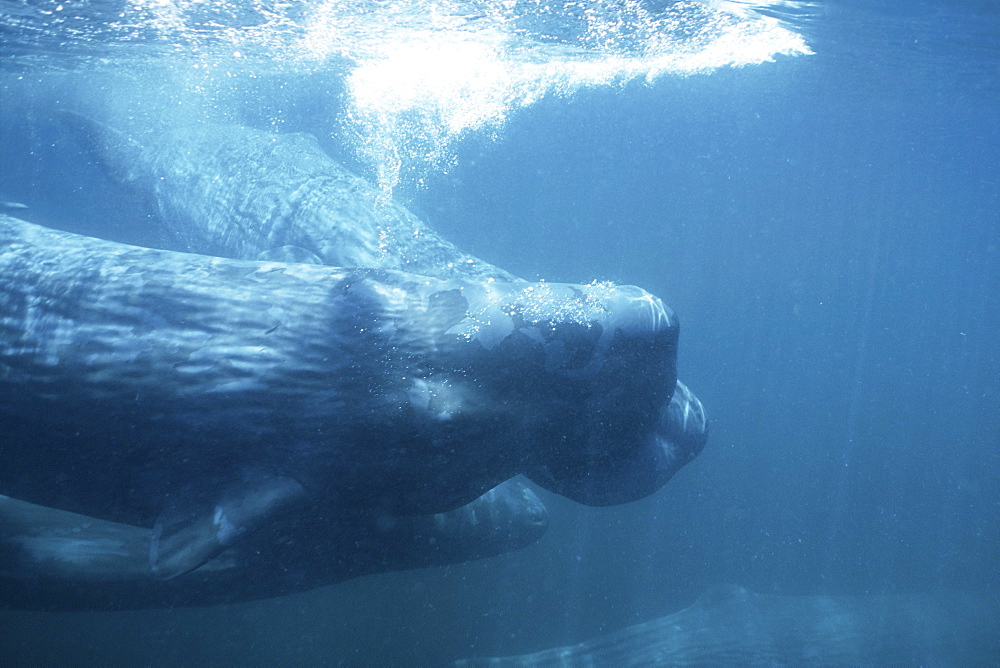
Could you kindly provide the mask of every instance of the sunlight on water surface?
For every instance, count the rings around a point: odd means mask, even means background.
[[[528,107],[546,95],[569,96],[582,89],[762,63],[779,56],[811,53],[802,35],[766,11],[787,11],[794,2],[753,3],[742,0],[499,0],[376,0],[308,2],[304,0],[127,0],[123,5],[96,0],[67,3],[43,1],[31,6],[0,0],[4,23],[5,51],[14,55],[83,56],[89,59],[77,67],[140,71],[144,59],[180,73],[187,91],[203,95],[207,107],[212,90],[224,90],[244,78],[321,72],[345,84],[342,116],[330,120],[330,132],[350,143],[387,198],[403,178],[416,180],[453,165],[456,141],[470,131],[497,133],[515,110]]]

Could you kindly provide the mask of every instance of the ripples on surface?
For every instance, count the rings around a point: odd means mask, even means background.
[[[345,136],[353,137],[358,155],[370,166],[383,192],[390,193],[403,172],[448,168],[454,142],[467,131],[499,128],[513,110],[530,105],[547,94],[570,95],[584,87],[618,85],[634,79],[653,80],[666,74],[685,74],[763,62],[778,56],[810,53],[805,40],[775,17],[742,2],[642,2],[638,0],[505,0],[500,2],[441,0],[289,1],[218,2],[214,0],[109,0],[22,2],[1,2],[5,69],[18,72],[35,70],[123,70],[140,79],[147,68],[186,70],[200,70],[201,79],[194,92],[234,85],[234,79],[280,73],[323,71],[343,80],[346,90],[342,122]]]

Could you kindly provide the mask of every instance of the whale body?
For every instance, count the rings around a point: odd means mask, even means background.
[[[176,126],[129,122],[114,125],[73,113],[64,115],[79,139],[116,180],[143,193],[152,202],[162,223],[184,249],[239,259],[295,257],[299,260],[337,266],[358,266],[402,269],[440,278],[473,278],[505,284],[528,283],[491,264],[461,251],[398,202],[382,199],[377,189],[328,156],[314,137],[304,133],[275,133],[233,124],[189,123]],[[683,450],[700,451],[707,441],[708,425],[702,405],[692,391],[677,382],[678,399],[664,415],[660,430],[684,441]],[[599,485],[586,469],[579,476],[542,469],[535,471],[535,479],[555,491],[590,505],[612,505],[636,498],[621,485]],[[620,465],[613,474],[624,482],[630,471]],[[633,467],[631,474],[640,479],[648,474]]]
[[[152,128],[129,134],[82,117],[67,115],[81,139],[121,183],[141,190],[152,202],[164,225],[178,240],[181,247],[205,254],[241,259],[266,258],[271,271],[286,272],[281,263],[292,262],[405,269],[441,279],[457,279],[485,285],[489,300],[497,300],[499,295],[526,294],[532,323],[559,324],[551,330],[581,327],[593,338],[594,330],[605,327],[592,307],[614,291],[620,296],[632,289],[599,284],[572,287],[575,297],[566,292],[568,286],[529,284],[487,263],[459,251],[402,206],[379,198],[377,191],[324,154],[315,139],[305,134],[277,135],[239,126],[196,125],[179,128]],[[555,369],[570,381],[560,388],[570,388],[596,369],[593,358],[581,368],[567,368],[568,357],[577,358],[569,365],[577,367],[593,353],[593,343],[576,331],[565,337],[548,333],[542,327],[520,327],[518,332],[543,340],[544,374],[530,383],[532,390],[512,388],[519,401],[504,400],[505,408],[514,412],[515,406],[530,407],[531,419],[503,420],[503,411],[484,409],[497,395],[490,395],[479,381],[471,392],[464,368],[443,373],[412,378],[405,396],[412,406],[435,413],[439,420],[453,422],[456,415],[466,417],[473,413],[516,426],[503,453],[510,460],[521,460],[516,466],[501,458],[487,468],[524,472],[548,488],[585,503],[603,505],[628,501],[656,490],[681,464],[703,448],[707,432],[703,409],[692,393],[678,381],[671,394],[668,373],[652,411],[640,406],[635,414],[643,416],[637,423],[621,413],[624,382],[606,385],[605,401],[595,402],[602,390],[593,385],[583,394],[547,394],[531,399],[530,392],[546,388],[537,382]],[[167,577],[175,577],[233,545],[242,545],[237,539],[274,515],[287,517],[290,507],[301,512],[304,498],[315,514],[316,497],[301,483],[303,478],[325,479],[321,472],[286,474],[289,469],[310,468],[311,464],[301,453],[319,450],[302,430],[275,428],[275,412],[250,404],[209,414],[201,409],[219,402],[211,401],[187,410],[186,428],[176,432],[180,443],[204,429],[221,440],[227,425],[242,411],[257,416],[248,422],[257,435],[251,439],[264,458],[254,455],[230,461],[211,447],[193,457],[182,447],[175,451],[188,466],[184,475],[155,460],[140,462],[146,470],[144,478],[130,488],[131,497],[94,503],[88,490],[39,493],[29,475],[4,491],[54,506],[29,506],[37,530],[57,534],[60,526],[77,521],[63,508],[99,513],[101,517],[146,525],[160,507],[152,528],[150,557],[156,571]],[[438,453],[438,460],[455,480],[435,473],[426,492],[418,493],[422,480],[420,468],[391,464],[392,457],[379,464],[357,460],[370,470],[407,468],[409,473],[387,479],[408,492],[384,494],[373,484],[358,495],[335,489],[327,505],[336,509],[334,526],[351,528],[357,536],[370,532],[371,503],[383,516],[404,517],[403,526],[426,524],[427,519],[399,514],[435,511],[465,502],[504,475],[468,480],[464,486],[455,483],[466,474]],[[524,457],[538,444],[538,425],[550,426],[546,410],[558,415],[596,408],[590,424],[598,427],[594,434],[577,430],[586,442],[612,443],[630,430],[635,434],[648,431],[645,444],[630,453],[627,448],[585,446],[579,454],[566,458],[564,445],[555,449],[555,458]],[[187,369],[187,377],[201,376],[206,382],[197,390],[181,388],[179,394],[222,393],[243,398],[252,395],[253,382],[259,397],[280,386],[274,397],[280,398],[300,380],[285,378],[274,386],[247,378],[235,379],[231,370],[217,374],[220,360],[233,361],[218,345],[197,364],[174,363],[177,369]],[[520,546],[519,536],[537,536],[535,520],[541,503],[515,494],[502,494],[514,522],[495,527],[511,536],[507,547],[492,544],[488,549],[498,552]],[[498,340],[508,341],[511,328],[491,305],[466,308],[473,318],[450,333],[479,339],[491,350]],[[356,443],[371,437],[364,429],[351,433],[364,422],[370,431],[390,432],[399,426],[375,409],[367,421],[331,420],[338,425],[340,439]],[[348,364],[353,370],[374,366],[373,378],[399,365],[382,365],[382,349],[366,351],[363,347],[336,350],[341,370],[359,352],[364,362],[354,359]],[[234,298],[222,289],[218,302],[208,288],[192,300],[208,306],[189,315],[192,324],[203,318],[228,318],[226,302],[231,306]],[[147,308],[155,298],[135,309],[140,317],[163,331],[146,339],[153,348],[173,338],[191,339],[187,333],[169,332],[169,325],[157,308]],[[187,271],[166,266],[177,257],[165,253],[158,257],[160,285],[150,293],[185,302],[191,293],[178,298],[170,271]],[[453,320],[462,309],[466,286],[461,284],[456,291],[440,291],[433,296],[435,313],[453,312]],[[113,339],[132,330],[115,325],[112,318],[97,328],[115,350],[105,357],[127,359],[136,353]],[[459,559],[482,552],[481,537],[473,531],[451,531],[450,538],[466,546],[448,558]],[[78,318],[79,322],[60,322],[62,334],[83,341],[99,316],[95,311]],[[357,314],[383,302],[388,291],[380,284],[351,306]],[[131,266],[129,281],[121,292],[146,283],[135,275],[150,275],[149,255]],[[390,558],[404,565],[421,559],[418,553],[405,548],[394,550]],[[243,375],[249,377],[270,364],[267,360],[243,358]],[[420,444],[403,434],[407,447],[390,446],[389,453],[406,452],[419,459]],[[369,385],[368,394],[383,402],[394,394],[376,382]],[[19,522],[26,507],[8,503],[8,524]],[[125,422],[144,437],[161,425],[135,424],[133,415]],[[27,420],[27,426],[18,424],[18,417],[12,423],[33,437],[46,432]],[[153,382],[168,387],[175,380],[160,367]],[[185,402],[172,395],[165,403],[171,408],[157,419],[164,419]],[[444,512],[475,514],[475,506],[484,504],[485,496],[470,502],[472,506]],[[277,447],[264,447],[260,436],[267,431],[260,423],[266,424]],[[66,279],[74,270],[68,266],[61,280],[86,284],[82,274]],[[130,572],[127,587],[147,586],[142,578]],[[334,550],[336,538],[305,543]],[[69,581],[71,571],[53,569],[54,580]],[[301,402],[286,405],[286,415],[300,416]],[[95,255],[122,250],[104,245],[90,249]],[[13,280],[37,281],[30,271],[13,275]],[[103,306],[112,310],[123,304],[102,296]],[[269,337],[286,325],[280,321],[264,330]],[[80,581],[87,581],[92,572],[84,568],[75,574]],[[227,338],[231,344],[247,333],[233,330]],[[20,544],[23,532],[8,536],[8,544]],[[474,444],[467,451],[484,455],[490,450]],[[631,327],[626,321],[645,310],[641,307],[617,323]],[[404,339],[430,322],[412,324]],[[507,383],[511,374],[503,369],[498,382]],[[332,448],[337,453],[353,457],[344,446]],[[369,458],[376,456],[379,447],[366,448]],[[109,442],[112,454],[124,439]],[[415,278],[400,291],[412,293]],[[347,281],[355,280],[354,292],[366,292],[357,288],[357,271]],[[640,294],[634,305],[654,298]],[[624,419],[630,423],[621,435],[617,433]],[[471,432],[489,428],[487,419]],[[34,405],[30,394],[22,414]],[[306,426],[323,422],[309,419],[303,415]],[[362,282],[379,283],[369,273]],[[333,478],[343,478],[349,462]],[[618,414],[619,422],[608,418],[608,411]],[[379,321],[378,308],[367,314]],[[289,442],[299,443],[291,453],[287,451]],[[92,528],[91,540],[99,537],[100,531]],[[90,415],[93,404],[77,417]],[[48,239],[35,238],[32,242],[48,244]],[[148,438],[153,446],[165,439]],[[90,387],[82,394],[100,394]],[[121,262],[129,263],[136,259],[130,255]],[[90,527],[102,526],[95,517]],[[14,575],[32,574],[29,568]],[[567,439],[565,433],[550,442]],[[333,374],[341,378],[335,362]],[[45,330],[39,341],[52,334]],[[309,391],[305,383],[297,391]],[[21,267],[37,258],[32,255]],[[24,384],[25,376],[14,382]]]
[[[166,125],[98,121],[81,114],[67,112],[62,115],[79,140],[103,166],[112,179],[142,195],[177,242],[180,250],[237,259],[290,259],[334,266],[392,269],[444,278],[461,277],[515,281],[517,276],[462,251],[395,200],[383,198],[376,188],[327,155],[314,137],[306,133],[275,133],[239,125],[202,122]]]
[[[465,505],[518,472],[582,503],[618,503],[650,495],[696,454],[704,442],[671,441],[678,319],[659,300],[638,288],[605,284],[577,285],[434,278],[391,271],[230,260],[132,247],[50,230],[0,215],[0,429],[9,436],[1,445],[0,493],[29,502],[152,529],[150,560],[160,577],[175,577],[207,562],[248,533],[288,517],[347,515],[373,508],[396,514],[442,513]]]
[[[673,614],[574,645],[517,656],[461,660],[455,665],[464,668],[580,668],[595,666],[865,666],[892,665],[977,666],[994,665],[1000,653],[1000,610],[994,596],[949,591],[908,595],[831,596],[786,596],[758,594],[732,584],[712,588],[691,606]]]

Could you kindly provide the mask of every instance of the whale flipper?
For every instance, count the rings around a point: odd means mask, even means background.
[[[149,551],[151,568],[156,577],[170,579],[191,571],[206,563],[258,526],[275,517],[283,514],[306,496],[305,488],[296,480],[285,477],[272,477],[256,473],[245,477],[240,484],[230,487],[220,496],[213,497],[209,494],[198,494],[189,488],[176,500],[171,502],[160,515],[154,527]]]
[[[0,608],[59,610],[114,610],[230,603],[292,594],[370,574],[459,563],[514,551],[540,539],[549,524],[546,507],[529,488],[517,480],[506,481],[467,505],[445,513],[429,515],[404,515],[382,512],[297,513],[272,527],[263,527],[191,573],[168,580],[153,576],[149,563],[150,528],[109,521],[0,495]]]

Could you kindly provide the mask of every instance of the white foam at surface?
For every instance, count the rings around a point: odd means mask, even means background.
[[[744,0],[679,0],[654,10],[640,0],[357,0],[221,2],[204,0],[130,0],[123,21],[141,21],[167,39],[185,44],[190,54],[211,50],[239,60],[254,56],[292,68],[322,68],[335,62],[346,83],[345,110],[337,133],[352,138],[357,154],[369,168],[386,198],[405,176],[418,180],[431,171],[448,170],[455,158],[455,145],[467,132],[497,133],[514,112],[548,95],[568,96],[584,88],[619,85],[637,79],[653,82],[664,75],[682,75],[763,63],[779,56],[811,53],[802,35],[757,10],[773,5],[790,6],[790,0],[751,3]],[[221,48],[207,49],[212,40],[221,41]]]

